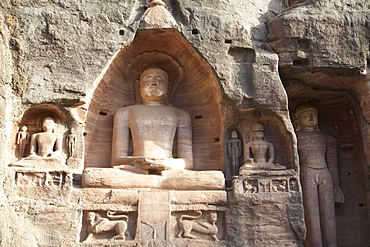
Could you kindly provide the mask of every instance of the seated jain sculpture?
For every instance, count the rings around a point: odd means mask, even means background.
[[[143,104],[130,106],[118,109],[114,116],[112,151],[112,166],[116,168],[131,170],[138,172],[145,171],[151,173],[157,173],[163,170],[178,169],[193,169],[192,141],[191,120],[189,113],[183,110],[166,105],[169,78],[166,72],[159,68],[155,67],[145,70],[140,77],[140,92]],[[134,151],[132,156],[128,155],[130,130],[132,137]],[[173,158],[172,152],[175,136],[177,137],[177,158]]]
[[[53,117],[48,116],[43,119],[42,124],[42,128],[44,132],[37,133],[32,135],[30,146],[30,153],[29,157],[36,157],[38,156],[43,157],[47,157],[60,158],[62,153],[61,154],[62,148],[62,136],[54,132],[56,125]]]
[[[307,246],[337,246],[335,214],[335,202],[344,203],[344,196],[339,186],[337,159],[336,142],[334,138],[321,132],[318,128],[318,111],[313,105],[305,104],[298,107],[295,114],[298,119],[296,132],[298,141],[298,150],[300,159],[301,173],[301,179],[303,192],[305,215],[307,230]]]
[[[286,169],[286,167],[278,164],[273,164],[274,158],[274,148],[273,144],[266,141],[264,137],[264,127],[261,123],[257,123],[253,125],[251,135],[251,141],[246,144],[244,148],[245,158],[245,163],[240,169],[240,171],[254,169],[269,169],[273,170],[278,169]],[[268,160],[265,158],[268,157]]]

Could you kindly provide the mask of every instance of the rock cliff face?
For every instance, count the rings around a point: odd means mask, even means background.
[[[162,1],[129,0],[125,1],[58,0],[5,0],[0,4],[0,212],[3,218],[0,222],[0,245],[5,246],[176,246],[307,246],[300,172],[300,166],[295,129],[297,125],[294,113],[298,105],[309,100],[318,107],[320,131],[336,138],[339,180],[345,199],[345,204],[335,204],[338,246],[369,246],[370,193],[368,188],[370,153],[370,3],[366,0],[311,0],[303,1],[285,0],[233,1],[165,0],[170,29],[153,28],[143,25],[142,16]],[[167,183],[176,183],[176,179],[187,179],[193,186],[183,186],[190,189],[165,189],[150,193],[150,189],[135,187],[131,190],[104,187],[104,175],[97,182],[101,188],[90,188],[82,183],[83,169],[90,167],[101,169],[109,167],[114,110],[135,103],[137,90],[132,69],[156,62],[166,66],[167,59],[183,73],[183,82],[173,94],[173,105],[191,113],[195,170],[217,170],[224,173],[225,188],[207,189],[213,181],[208,177],[200,189],[202,172],[191,178],[179,175]],[[274,162],[287,168],[274,171],[252,170],[239,175],[238,170],[245,162],[243,146],[251,140],[253,124],[259,122],[265,127],[265,139],[275,147]],[[42,131],[42,118],[52,116],[58,126],[54,131],[63,137],[62,156],[56,159],[49,158],[40,160],[27,158],[31,135]],[[84,243],[90,230],[87,219],[92,212],[99,217],[115,221],[110,211],[126,214],[128,220],[125,240],[110,240],[112,232],[97,234]],[[237,158],[232,157],[229,149],[232,131],[237,132],[241,145]],[[18,131],[24,124],[29,128],[25,146],[20,145]],[[167,221],[158,223],[150,214],[151,202]],[[189,223],[198,239],[192,239],[181,233]],[[159,180],[156,174],[151,179],[139,178],[147,184]]]

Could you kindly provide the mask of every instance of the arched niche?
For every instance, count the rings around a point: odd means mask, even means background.
[[[87,114],[85,132],[85,167],[110,167],[111,160],[113,116],[117,109],[140,102],[137,96],[137,81],[142,71],[147,67],[157,66],[163,69],[170,75],[172,93],[168,100],[173,106],[187,111],[191,114],[192,122],[194,165],[194,170],[222,170],[224,157],[222,150],[222,139],[223,121],[221,113],[221,90],[219,82],[214,72],[208,63],[176,29],[152,29],[138,31],[133,41],[122,48],[113,59],[98,83],[92,94]]]
[[[313,103],[318,109],[318,128],[324,133],[335,137],[337,145],[338,168],[339,174],[340,187],[344,194],[345,198],[345,203],[341,204],[336,203],[336,217],[338,241],[344,246],[364,246],[368,241],[367,237],[368,229],[368,217],[366,197],[367,183],[367,165],[364,151],[362,131],[360,117],[360,109],[350,90],[345,90],[321,88],[315,88],[292,81],[284,84],[287,91],[289,100],[290,112],[294,113],[296,108],[301,104],[305,102]],[[293,125],[297,127],[292,114]]]
[[[15,161],[27,156],[29,153],[29,141],[31,136],[36,133],[42,132],[42,122],[45,117],[49,116],[53,117],[56,124],[56,129],[53,131],[60,134],[65,135],[66,128],[65,124],[67,120],[67,116],[62,110],[57,107],[53,105],[47,104],[41,104],[33,106],[26,110],[21,119],[14,124],[12,128],[12,132],[11,139],[12,147],[10,150],[10,161],[14,162]],[[22,126],[27,126],[28,140],[25,149],[24,156],[20,155],[19,147],[16,143],[17,134]]]
[[[255,109],[255,110],[243,112],[241,116],[242,119],[239,124],[239,127],[242,131],[244,145],[251,140],[251,132],[253,125],[257,123],[261,123],[264,127],[264,133],[266,141],[272,143],[274,146],[274,152],[275,156],[274,163],[286,166],[287,169],[297,169],[294,161],[293,138],[290,132],[287,131],[284,123],[282,119],[275,113],[269,110],[265,109]]]

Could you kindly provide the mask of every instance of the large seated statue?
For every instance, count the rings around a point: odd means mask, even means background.
[[[140,77],[140,92],[143,104],[129,106],[118,109],[114,115],[111,165],[114,169],[100,168],[85,168],[83,176],[83,187],[124,189],[129,188],[150,188],[192,190],[219,190],[223,188],[225,180],[222,171],[193,171],[192,130],[190,113],[166,104],[169,80],[168,74],[163,69],[152,67],[143,72]],[[130,146],[130,132],[132,137],[133,154],[129,154]],[[174,143],[176,147],[173,155],[173,149]]]
[[[193,167],[192,142],[191,120],[189,112],[167,105],[166,102],[169,80],[167,73],[163,70],[157,67],[153,67],[145,70],[140,77],[140,92],[142,99],[142,105],[135,105],[121,108],[117,110],[114,116],[112,151],[112,160],[111,165],[116,168],[141,172],[158,173],[163,170],[180,169],[186,169],[191,170]],[[131,132],[134,152],[132,156],[128,155],[129,145],[129,140],[130,130]],[[172,154],[175,135],[177,146],[177,156],[175,159]]]

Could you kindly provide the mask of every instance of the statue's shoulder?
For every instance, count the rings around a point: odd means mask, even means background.
[[[336,146],[336,138],[333,136],[329,135],[325,133],[323,133],[324,136],[326,140],[327,144]]]
[[[188,117],[190,117],[190,113],[188,111],[178,108],[173,107],[176,111],[179,116]]]
[[[135,109],[140,107],[142,105],[131,105],[129,106],[125,106],[120,108],[116,110],[115,115],[119,115],[126,114],[131,110]]]

